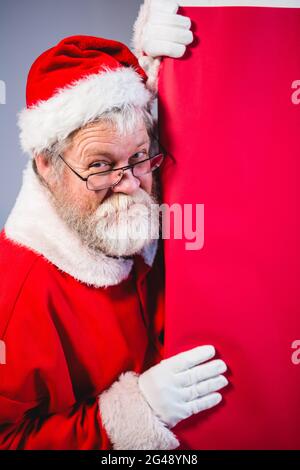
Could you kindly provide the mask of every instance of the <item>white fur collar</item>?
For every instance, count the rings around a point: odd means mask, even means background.
[[[41,183],[32,168],[32,164],[30,160],[23,173],[23,183],[14,207],[5,225],[5,232],[7,237],[18,244],[25,246],[42,255],[61,270],[69,274],[79,281],[97,287],[104,287],[118,284],[128,277],[133,265],[133,260],[121,258],[111,258],[102,253],[92,251],[83,245],[78,237],[63,221],[56,212],[48,196],[47,191]],[[152,265],[157,251],[158,241],[154,240],[139,253],[143,258],[146,264]]]

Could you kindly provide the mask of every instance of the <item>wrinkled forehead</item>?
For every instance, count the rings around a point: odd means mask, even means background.
[[[111,122],[102,122],[92,123],[80,129],[74,134],[71,142],[69,148],[73,154],[72,157],[80,158],[80,160],[93,157],[98,154],[107,155],[114,158],[122,158],[129,153],[144,149],[150,151],[151,142],[145,124],[142,122],[138,125],[136,129],[123,133],[116,129]]]
[[[117,145],[121,145],[129,142],[135,145],[140,145],[145,142],[150,142],[150,140],[145,123],[141,120],[134,129],[126,130],[126,128],[122,129],[118,128],[114,122],[113,122],[104,119],[100,121],[89,123],[73,132],[70,136],[70,140],[74,145],[78,145],[84,140],[90,139],[98,141],[101,145],[101,142],[105,143],[109,143]]]

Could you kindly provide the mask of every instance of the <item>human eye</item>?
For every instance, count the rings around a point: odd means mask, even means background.
[[[89,167],[90,168],[95,169],[93,168],[100,169],[102,171],[106,171],[111,169],[112,168],[112,164],[110,162],[104,161],[97,161],[90,164]]]
[[[147,152],[145,151],[141,151],[136,153],[131,157],[131,159],[136,161],[137,160],[144,160],[148,158],[149,157]]]

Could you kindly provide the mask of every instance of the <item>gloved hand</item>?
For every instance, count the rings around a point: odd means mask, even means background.
[[[213,346],[200,346],[184,352],[183,352],[164,360],[147,370],[139,376],[138,383],[140,389],[146,400],[158,418],[166,424],[170,428],[174,427],[178,422],[200,412],[213,407],[221,401],[222,395],[216,392],[228,384],[228,380],[222,375],[227,369],[226,364],[221,360],[210,360],[215,354],[215,350]]]
[[[184,53],[186,49],[186,45],[190,44],[193,40],[193,34],[190,30],[191,24],[191,20],[187,17],[176,13],[179,6],[177,1],[173,0],[151,0],[148,13],[147,20],[142,32],[142,50],[148,55],[153,57],[162,56],[167,56],[175,58],[181,57]]]
[[[138,59],[141,66],[145,70],[148,75],[148,86],[157,92],[157,75],[160,62],[162,56],[166,56],[178,58],[183,56],[187,45],[193,41],[193,34],[190,30],[191,26],[191,21],[188,17],[177,14],[179,5],[177,1],[173,0],[145,0],[141,7],[137,18],[133,27],[134,32],[132,40],[134,52]]]

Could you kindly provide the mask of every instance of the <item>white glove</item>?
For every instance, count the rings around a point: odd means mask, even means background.
[[[182,15],[176,14],[179,5],[175,0],[151,0],[150,5],[147,22],[144,28],[142,36],[142,50],[148,55],[153,57],[162,56],[167,56],[175,58],[181,57],[185,53],[186,45],[190,44],[193,40],[193,34],[190,30],[191,24],[191,20],[187,17]]]
[[[146,400],[160,420],[164,422],[170,428],[174,427],[178,422],[200,412],[211,408],[220,403],[222,396],[220,393],[214,393],[228,384],[228,380],[221,374],[227,370],[226,364],[221,360],[214,360],[205,362],[215,356],[215,350],[213,346],[200,346],[163,360],[140,375],[138,382],[139,387]]]
[[[141,66],[145,70],[149,77],[149,87],[157,91],[157,76],[161,58],[163,56],[178,58],[183,56],[187,45],[193,41],[193,34],[190,30],[191,26],[191,20],[187,17],[182,15],[176,14],[179,6],[178,2],[174,0],[145,0],[140,8],[138,16],[133,27],[134,32],[132,41],[134,52],[138,59]]]

